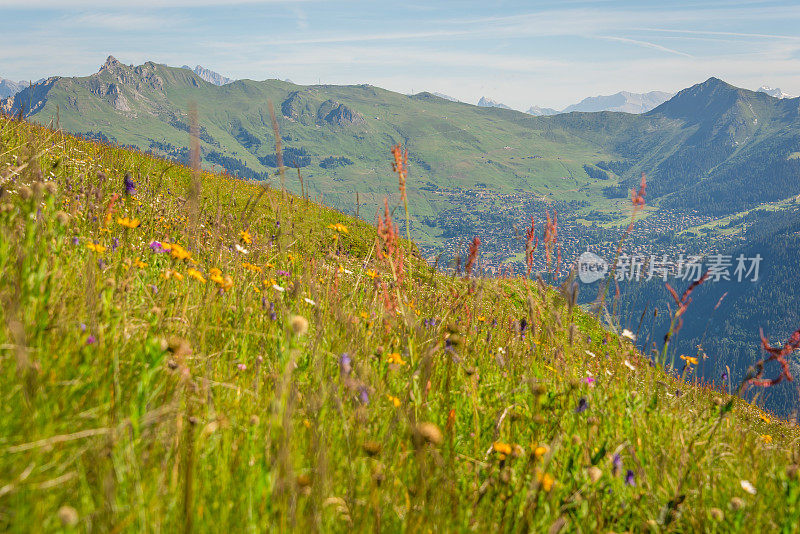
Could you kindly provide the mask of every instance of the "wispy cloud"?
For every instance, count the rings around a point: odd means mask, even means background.
[[[790,40],[795,41],[800,41],[800,36],[796,35],[766,34],[759,33],[737,32],[716,31],[702,30],[670,29],[657,28],[640,28],[641,31],[677,34],[690,35],[719,36],[747,38],[760,39]]]
[[[693,57],[692,55],[651,42],[621,37],[609,36],[600,36],[597,38],[611,41],[625,43],[657,50],[668,53],[688,57]]]

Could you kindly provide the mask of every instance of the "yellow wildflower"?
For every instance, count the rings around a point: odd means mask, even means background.
[[[773,439],[771,435],[763,434],[765,435],[761,435],[760,437],[766,445],[767,444],[772,443]]]
[[[143,268],[147,266],[147,263],[137,259],[134,263],[137,268]]]
[[[331,229],[338,233],[349,234],[349,230],[348,227],[340,223],[337,223],[333,224],[329,224],[326,228]]]
[[[198,270],[191,268],[190,267],[187,271],[187,275],[197,280],[202,283],[205,283],[206,280]]]
[[[137,228],[141,225],[141,221],[136,218],[131,218],[126,217],[122,218],[117,218],[117,223],[124,227],[131,229]]]
[[[540,459],[549,452],[549,447],[546,445],[540,445],[534,448],[534,455],[536,459]]]
[[[220,269],[216,268],[212,268],[209,270],[209,274],[212,276],[218,276],[222,274],[222,272]]]
[[[406,364],[406,363],[402,358],[401,354],[396,352],[389,354],[388,359],[387,357],[388,363],[402,366]]]
[[[92,251],[96,253],[101,254],[106,250],[106,247],[96,243],[87,243],[87,248]]]
[[[765,415],[766,414],[761,413],[760,415],[759,413],[759,418],[766,423],[768,423],[768,425],[771,421],[770,418]]]
[[[243,230],[239,232],[239,236],[242,242],[246,244],[251,244],[252,240],[252,236],[247,230]]]
[[[219,273],[211,273],[210,280],[217,284],[221,288],[226,291],[230,289],[233,285],[233,282],[230,276],[227,275],[223,276]],[[220,271],[217,269],[211,269],[213,270]]]
[[[164,279],[168,279],[173,278],[177,280],[183,280],[184,276],[176,271],[168,268],[162,276]]]
[[[401,403],[400,399],[391,395],[387,395],[388,400],[392,403],[394,407],[400,407]]]
[[[176,244],[162,244],[162,248],[169,250],[172,257],[179,260],[191,259],[191,252],[188,251],[180,245]]]
[[[374,279],[377,275],[376,271],[369,269],[371,270],[367,270],[365,273],[369,278]]]
[[[537,469],[535,474],[538,482],[540,483],[540,487],[546,492],[550,492],[553,486],[555,481],[552,475],[548,473],[543,474]]]
[[[509,444],[498,441],[494,442],[492,447],[494,451],[504,456],[510,455],[512,452],[512,448]]]
[[[685,361],[687,365],[698,365],[699,361],[696,357],[682,355],[679,357]]]

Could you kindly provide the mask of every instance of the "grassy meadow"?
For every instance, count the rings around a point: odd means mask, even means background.
[[[39,126],[0,117],[0,530],[11,532],[664,532],[798,532],[800,521],[799,429],[727,394],[675,378],[637,352],[632,344],[574,305],[576,286],[550,287],[537,280],[472,278],[435,272],[405,239],[403,208],[381,211],[378,228],[282,190],[279,179],[270,189],[186,167],[137,152],[94,143]],[[690,378],[692,365],[687,359],[682,375]]]

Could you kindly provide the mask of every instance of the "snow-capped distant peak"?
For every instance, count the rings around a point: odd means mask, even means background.
[[[198,65],[193,69],[187,65],[184,65],[180,68],[191,70],[202,79],[217,86],[221,86],[235,81],[232,79]]]
[[[779,88],[773,88],[767,85],[762,85],[756,92],[761,92],[773,97],[782,99],[787,98],[792,98],[792,95],[784,92]]]
[[[480,107],[494,107],[506,109],[512,109],[506,105],[487,98],[485,97],[481,97],[477,104]]]

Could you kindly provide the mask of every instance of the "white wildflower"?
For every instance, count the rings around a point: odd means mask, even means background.
[[[631,341],[635,341],[636,339],[636,335],[632,333],[629,329],[623,329],[622,336],[623,337],[630,339]]]
[[[757,491],[753,484],[748,481],[743,479],[744,480],[740,480],[740,484],[743,490],[752,495],[756,495]]]

